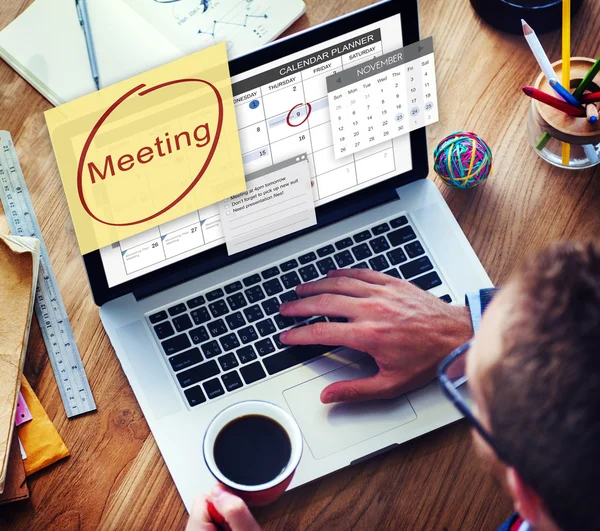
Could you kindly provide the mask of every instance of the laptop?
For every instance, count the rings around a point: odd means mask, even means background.
[[[374,375],[376,367],[369,355],[343,348],[333,349],[321,346],[287,347],[278,339],[281,331],[328,319],[318,315],[301,320],[285,318],[278,313],[280,303],[296,299],[295,285],[324,277],[331,268],[366,267],[406,280],[451,304],[463,302],[466,293],[493,285],[434,183],[428,180],[428,157],[425,131],[421,129],[339,160],[334,157],[325,78],[335,72],[419,40],[417,0],[388,0],[277,42],[229,63],[246,174],[307,154],[318,220],[315,226],[229,256],[226,247],[217,206],[212,206],[84,256],[95,301],[101,308],[100,317],[188,511],[196,494],[210,490],[215,481],[205,465],[201,450],[204,433],[211,420],[224,408],[243,400],[266,400],[291,412],[301,428],[306,446],[291,489],[368,458],[457,420],[459,415],[434,384],[392,400],[353,404],[323,405],[318,398],[322,389],[332,382]],[[297,101],[311,104],[310,118],[291,131],[282,119]],[[336,60],[327,61],[322,51],[337,49]],[[248,107],[262,111],[251,120]]]

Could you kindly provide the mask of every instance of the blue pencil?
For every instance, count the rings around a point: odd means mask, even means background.
[[[560,84],[556,78],[549,79],[550,86],[555,90],[557,94],[563,98],[566,102],[577,107],[581,107],[581,103],[564,87]]]

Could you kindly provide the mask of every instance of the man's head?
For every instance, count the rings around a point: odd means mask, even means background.
[[[499,463],[491,448],[480,437],[475,436],[476,446],[511,495],[519,512],[537,529],[549,530],[559,528],[565,531],[600,528],[600,363],[600,244],[579,245],[562,243],[553,246],[525,265],[494,300],[483,319],[481,327],[468,354],[467,367],[470,388],[475,402],[474,414],[488,430],[507,457],[508,465]]]

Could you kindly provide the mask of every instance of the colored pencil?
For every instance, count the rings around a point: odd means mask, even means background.
[[[573,96],[557,79],[550,79],[550,85],[561,98],[566,102],[571,105],[579,107],[581,106],[581,103],[575,98]]]
[[[596,76],[600,71],[600,57],[598,59],[588,72],[579,85],[575,91],[573,95],[576,99],[580,100],[588,86],[590,85]]]
[[[587,118],[590,123],[597,123],[599,119],[599,115],[598,110],[595,104],[591,103],[586,106],[586,112]]]
[[[567,103],[564,101],[533,87],[527,86],[521,90],[528,96],[563,112],[570,116],[581,117],[585,117],[586,113],[580,105],[576,107]]]
[[[595,146],[591,145],[583,145],[583,148],[589,161],[594,164],[600,162],[600,159],[596,150]]]
[[[571,94],[569,90],[571,82],[571,0],[563,0],[562,7],[562,13],[563,17],[562,26],[562,83],[566,88],[565,101],[572,103],[571,98],[577,103],[577,100]],[[563,166],[569,166],[570,158],[570,144],[562,142],[562,162]],[[552,86],[552,81],[549,82]]]
[[[551,79],[556,77],[556,74],[549,59],[533,29],[529,26],[525,20],[521,19],[524,35],[540,67],[548,81]]]
[[[593,103],[600,102],[600,92],[596,92],[594,93],[585,94],[580,98],[581,103]]]

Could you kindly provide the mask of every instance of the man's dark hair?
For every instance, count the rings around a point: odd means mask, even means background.
[[[503,335],[503,354],[501,359],[490,371],[490,385],[487,391],[491,429],[499,445],[522,478],[543,500],[554,521],[565,531],[600,530],[600,245],[596,243],[581,244],[561,243],[551,247],[527,263],[515,278],[513,286],[518,293],[513,304],[514,312]]]

